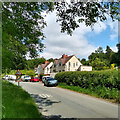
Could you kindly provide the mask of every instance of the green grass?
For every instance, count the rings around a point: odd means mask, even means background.
[[[70,85],[72,86],[65,84],[67,83],[59,83],[58,87],[64,88],[67,89],[81,93],[87,94],[92,96],[96,96],[94,97],[105,99],[111,102],[116,103],[120,103],[119,93],[118,89],[112,88],[114,89],[108,89],[104,87],[102,88],[100,87],[99,89],[98,87],[94,88],[87,88],[89,89],[78,87],[80,86],[74,86]]]
[[[41,118],[41,114],[40,114],[36,105],[33,99],[34,98],[31,98],[29,94],[20,87],[19,89],[18,86],[14,85],[13,84],[8,82],[4,80],[2,82],[2,117],[5,118]]]

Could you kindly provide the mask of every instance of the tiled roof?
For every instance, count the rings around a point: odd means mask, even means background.
[[[59,62],[59,60],[54,60],[54,61],[57,65]]]
[[[41,64],[41,65],[43,68],[44,69],[51,63],[47,63],[45,64]]]
[[[58,60],[55,60],[56,66],[59,62],[59,59],[60,60],[63,65],[67,63],[73,56],[74,55],[63,58],[58,59]]]

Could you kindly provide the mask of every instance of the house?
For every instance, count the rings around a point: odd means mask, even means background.
[[[37,72],[38,70],[38,74],[50,74],[50,69],[53,64],[53,62],[51,62],[45,61],[45,64],[38,65]]]
[[[34,68],[35,75],[36,74],[38,74],[38,68]]]
[[[38,74],[50,74],[54,76],[54,72],[55,73],[66,71],[92,71],[92,66],[88,66],[82,65],[82,64],[75,55],[68,56],[68,55],[63,54],[61,58],[53,60],[55,61],[53,62],[51,62],[45,61],[45,64],[38,65],[37,72],[38,70]]]
[[[54,60],[53,66],[51,68],[51,73],[57,72],[68,71],[77,71],[82,64],[81,63],[77,58],[75,55],[70,56],[63,54],[61,58],[59,59]]]

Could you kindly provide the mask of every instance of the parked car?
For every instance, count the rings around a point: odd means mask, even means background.
[[[10,75],[6,75],[2,78],[5,80],[8,80],[9,76]]]
[[[16,75],[9,75],[8,79],[11,80],[16,80]]]
[[[3,77],[3,79],[8,80],[16,80],[16,75],[7,75]]]
[[[49,76],[43,76],[42,79],[43,84],[44,82],[44,81],[48,79],[48,78],[52,78]]]
[[[48,79],[44,81],[44,86],[57,86],[58,85],[58,81],[53,78],[48,78]]]
[[[30,80],[30,82],[39,82],[39,78],[37,77],[32,77]]]
[[[29,75],[25,75],[20,78],[24,81],[22,82],[30,82],[31,77]]]

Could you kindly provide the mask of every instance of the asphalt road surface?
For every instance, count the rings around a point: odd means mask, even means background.
[[[24,89],[34,98],[39,109],[39,110],[45,118],[60,118],[58,119],[67,118],[73,118],[71,119],[78,118],[118,118],[118,105],[116,104],[110,103],[103,100],[86,95],[75,92],[69,91],[71,90],[66,90],[61,88],[55,87],[46,87],[40,82],[38,83],[34,82],[21,82],[20,85]],[[17,84],[16,82],[13,83]]]

